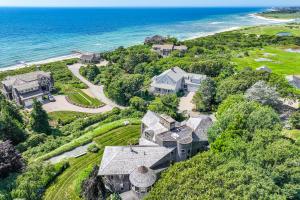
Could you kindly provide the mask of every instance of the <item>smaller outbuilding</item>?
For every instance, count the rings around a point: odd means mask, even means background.
[[[164,57],[168,57],[172,52],[177,50],[178,51],[182,54],[186,52],[187,52],[188,48],[187,46],[183,45],[178,46],[171,44],[155,44],[157,45],[153,45],[152,48],[153,51],[158,53],[160,56]]]
[[[84,53],[86,54],[82,54],[80,58],[80,62],[84,64],[96,64],[100,62],[101,60],[101,55],[98,53]]]

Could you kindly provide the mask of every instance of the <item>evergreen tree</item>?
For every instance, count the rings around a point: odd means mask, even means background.
[[[216,92],[216,85],[214,81],[210,78],[205,79],[203,82],[200,86],[193,99],[194,104],[195,102],[196,108],[199,111],[205,112],[213,110],[212,109],[212,105],[213,105]]]
[[[34,100],[33,107],[33,109],[31,113],[31,118],[30,125],[32,129],[33,130],[37,132],[44,133],[50,133],[51,130],[50,127],[48,120],[48,116],[45,110],[43,110],[42,105],[39,101]]]

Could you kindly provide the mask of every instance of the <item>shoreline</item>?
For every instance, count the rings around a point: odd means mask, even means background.
[[[0,67],[0,72],[12,70],[15,70],[23,68],[28,67],[35,65],[39,65],[51,63],[60,61],[69,60],[67,59],[81,58],[79,57],[83,54],[81,53],[72,53],[72,54],[60,56],[49,58],[43,60],[28,62],[20,64],[13,65],[1,68]]]
[[[263,20],[265,20],[276,23],[284,23],[293,22],[297,19],[280,19],[272,18],[264,17],[260,15],[258,14],[260,13],[255,13],[253,14],[249,14],[250,17],[251,15],[251,17]]]
[[[17,64],[1,68],[0,67],[0,72],[8,71],[11,70],[15,70],[23,68],[32,66],[33,65],[39,65],[46,64],[54,62],[62,61],[75,58],[79,58],[83,54],[78,52],[79,53],[73,53],[66,55],[59,56],[37,61],[33,61],[20,64]],[[241,26],[236,26],[234,27],[226,28],[221,30],[203,33],[199,33],[195,35],[182,40],[183,41],[191,40],[203,37],[211,36],[220,33],[237,30],[244,28]],[[286,23],[295,21],[295,19],[276,19],[264,17],[259,15],[259,13],[252,13],[254,14],[249,14],[250,17],[256,18],[262,20],[264,20],[275,23]]]
[[[49,58],[43,60],[27,62],[25,63],[13,65],[1,68],[0,69],[0,73],[6,71],[15,70],[28,67],[35,65],[49,64],[50,63],[67,60],[69,59],[78,58],[83,54],[81,53],[72,53],[72,54],[60,56]],[[232,27],[230,28],[222,29],[218,31],[209,32],[205,33],[200,33],[196,35],[182,40],[183,41],[185,41],[199,38],[209,36],[211,36],[219,33],[231,31],[240,29],[243,27]]]

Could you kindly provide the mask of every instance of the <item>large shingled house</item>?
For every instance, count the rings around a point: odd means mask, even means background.
[[[170,164],[188,159],[197,153],[208,148],[208,143],[207,130],[212,124],[211,118],[207,116],[192,117],[186,121],[180,123],[176,121],[169,116],[148,111],[142,119],[141,132],[141,137],[139,141],[139,145],[133,146],[107,146],[105,148],[98,175],[102,177],[106,187],[109,191],[120,193],[122,200],[142,199],[146,195],[159,177],[161,172],[170,166]]]
[[[180,91],[194,92],[197,91],[200,85],[207,77],[206,75],[188,73],[178,67],[174,67],[168,70],[167,70],[161,74],[152,78],[152,82],[150,88],[150,92],[154,93],[155,94],[167,94],[176,93]]]
[[[18,104],[27,107],[32,105],[34,98],[41,102],[44,95],[48,95],[53,89],[54,81],[52,77],[50,72],[38,71],[34,71],[36,72],[32,72],[24,74],[13,76],[9,76],[4,79],[1,83],[2,87],[1,90],[4,95],[7,99],[15,101]]]

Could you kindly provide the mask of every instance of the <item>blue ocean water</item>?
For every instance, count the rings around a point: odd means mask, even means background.
[[[249,25],[271,23],[269,21],[258,19],[248,15],[265,9],[263,8],[0,8],[0,68],[16,64],[17,61],[36,61],[58,56],[66,55],[75,50],[81,51],[98,52],[114,49],[119,46],[127,46],[135,44],[142,43],[145,37],[157,34],[174,36],[180,39],[185,39],[219,31],[234,27],[247,26]]]

